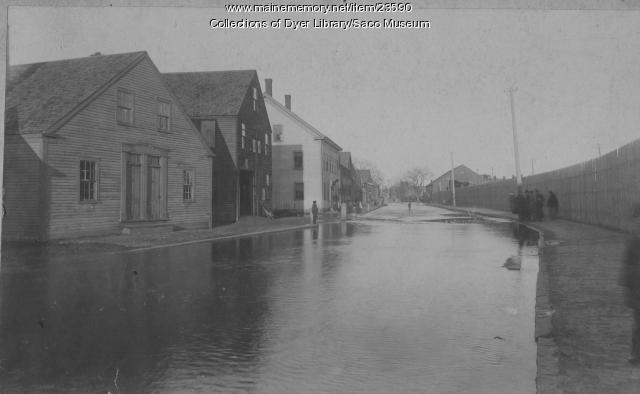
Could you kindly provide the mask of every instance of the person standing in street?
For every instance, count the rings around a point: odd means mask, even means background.
[[[551,220],[555,219],[558,213],[558,209],[559,205],[557,197],[553,191],[549,190],[548,194],[549,194],[547,201],[548,212],[550,220]]]
[[[412,204],[410,200],[408,203],[408,212],[409,216],[412,216]]]
[[[315,200],[314,200],[312,205],[311,210],[313,224],[315,224],[317,223],[318,213],[318,208]]]

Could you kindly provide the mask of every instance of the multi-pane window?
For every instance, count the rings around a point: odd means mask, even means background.
[[[201,132],[208,144],[211,148],[215,148],[215,138],[216,120],[203,120],[201,123]]]
[[[169,131],[170,127],[170,123],[171,105],[169,102],[160,100],[158,102],[158,131]]]
[[[300,182],[296,182],[295,184],[294,182],[294,199],[297,200],[304,200],[304,183]]]
[[[257,111],[257,105],[258,95],[258,91],[256,87],[254,87],[253,90],[253,111]]]
[[[262,142],[261,140],[257,140],[257,151],[258,153],[262,153]]]
[[[247,148],[247,140],[246,127],[244,123],[242,123],[241,126],[241,147],[243,150]]]
[[[303,152],[301,151],[295,151],[294,154],[294,169],[303,169]]]
[[[96,161],[82,160],[80,162],[80,201],[97,201],[97,172]]]
[[[117,111],[116,113],[118,123],[133,124],[133,93],[123,90],[118,90],[117,97]]]
[[[265,198],[264,196],[263,199],[270,199],[271,191],[270,189],[271,185],[271,176],[270,174],[266,174],[264,175],[265,179],[264,185],[265,185],[263,189],[265,194]]]
[[[195,175],[194,170],[190,169],[184,169],[183,172],[183,201],[194,201],[194,191]]]
[[[265,155],[269,155],[270,154],[271,136],[272,135],[266,134],[265,135]]]
[[[274,136],[274,141],[278,142],[282,142],[283,140],[283,125],[281,124],[274,124],[272,128]]]

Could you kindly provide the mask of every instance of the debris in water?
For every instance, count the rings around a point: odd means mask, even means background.
[[[521,268],[522,261],[520,256],[515,256],[515,255],[508,258],[507,259],[503,266],[504,267],[510,270],[520,270]]]

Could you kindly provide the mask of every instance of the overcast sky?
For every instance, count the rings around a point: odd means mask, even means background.
[[[412,167],[426,166],[437,176],[450,167],[450,152],[454,152],[456,164],[463,164],[482,173],[510,176],[515,172],[508,88],[514,85],[518,89],[514,96],[523,174],[530,174],[532,159],[536,173],[573,164],[598,156],[598,144],[603,154],[639,137],[640,112],[640,11],[452,10],[416,9],[405,15],[229,14],[221,8],[45,8],[11,7],[9,12],[10,64],[18,64],[87,56],[95,52],[106,54],[146,50],[161,72],[245,69],[257,69],[260,79],[274,79],[274,97],[282,102],[284,94],[292,94],[293,110],[339,144],[344,150],[375,163],[386,176],[393,179]],[[418,30],[383,29],[367,31],[314,29],[295,31],[284,29],[231,30],[209,28],[210,18],[265,20],[288,17],[299,20],[355,18],[378,20],[392,16],[398,19],[430,20],[431,29]]]

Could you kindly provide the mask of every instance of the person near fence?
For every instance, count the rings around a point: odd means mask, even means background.
[[[547,201],[548,212],[550,220],[552,220],[556,218],[558,213],[559,204],[557,196],[552,192],[554,191],[549,190],[548,194],[549,194]]]
[[[528,212],[528,207],[526,198],[523,193],[521,188],[518,188],[517,194],[514,198],[515,211],[518,215],[519,221],[523,221],[527,220]]]

